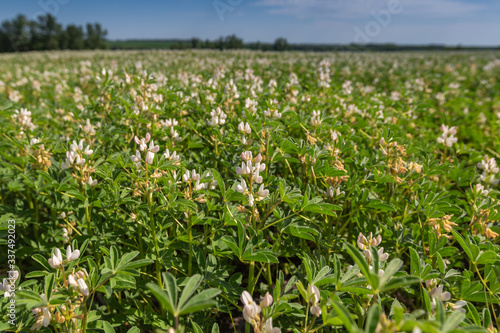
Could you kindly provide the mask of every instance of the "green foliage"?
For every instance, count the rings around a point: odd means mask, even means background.
[[[500,91],[498,54],[492,53],[347,54],[231,51],[203,51],[87,52],[67,56],[64,52],[0,55],[0,116],[3,121],[0,137],[0,255],[7,263],[1,274],[0,331],[85,332],[278,332],[430,332],[496,332],[500,310],[500,270],[498,180]],[[61,27],[52,16],[42,17],[36,24],[21,16],[3,24],[1,30],[16,33],[15,45],[21,50],[35,40],[39,48],[101,48],[105,31],[98,25]],[[244,47],[235,35],[213,42],[212,48]],[[192,39],[189,47],[204,48],[205,41]],[[15,323],[11,323],[9,305],[15,299]]]

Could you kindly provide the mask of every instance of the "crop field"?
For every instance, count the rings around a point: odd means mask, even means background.
[[[500,313],[500,208],[498,186],[500,175],[500,52],[340,53],[177,51],[50,52],[0,55],[0,332],[137,332],[374,333],[410,332],[415,333],[497,333]]]

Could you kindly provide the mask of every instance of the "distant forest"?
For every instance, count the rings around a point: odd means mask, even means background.
[[[109,41],[108,45],[110,49],[134,49],[138,50],[145,49],[215,49],[219,50],[240,49],[244,49],[266,51],[284,51],[288,50],[297,51],[310,51],[314,52],[331,51],[378,51],[382,52],[397,51],[433,51],[444,50],[491,50],[500,49],[500,47],[473,47],[457,45],[458,46],[450,46],[433,44],[423,45],[403,45],[390,43],[380,44],[322,44],[290,43],[284,38],[277,38],[273,43],[255,42],[244,43],[242,39],[234,35],[223,37],[214,40],[194,38],[186,40],[176,39],[154,40],[133,40]]]
[[[25,15],[18,15],[15,19],[3,21],[0,27],[0,52],[15,52],[49,50],[78,50],[101,49],[133,49],[137,50],[158,49],[212,49],[216,50],[245,49],[267,51],[285,51],[289,50],[300,51],[419,51],[454,50],[489,50],[500,49],[500,47],[475,47],[432,45],[367,44],[293,44],[281,37],[276,39],[273,43],[257,42],[246,43],[240,38],[235,35],[231,35],[213,40],[194,38],[185,40],[179,39],[151,40],[121,40],[112,41],[106,40],[107,31],[98,23],[89,23],[84,27],[71,24],[63,27],[52,14],[38,16],[36,21],[27,19]]]
[[[36,21],[29,20],[23,15],[18,15],[15,19],[3,21],[0,27],[0,52],[16,52],[46,50],[67,50],[102,49],[109,48],[106,39],[107,31],[98,23],[87,23],[85,30],[83,27],[71,24],[65,27],[58,23],[53,15],[47,14],[38,17]]]

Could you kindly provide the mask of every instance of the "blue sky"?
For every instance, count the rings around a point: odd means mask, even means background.
[[[285,37],[291,42],[313,43],[390,42],[405,44],[421,44],[434,43],[452,45],[500,45],[500,1],[496,0],[146,0],[140,1],[124,0],[0,0],[0,22],[21,13],[31,18],[43,13],[53,13],[62,24],[74,23],[82,25],[88,22],[99,22],[109,31],[108,39],[158,39],[199,37],[213,39],[233,33],[247,41],[259,41],[272,42],[278,37]]]

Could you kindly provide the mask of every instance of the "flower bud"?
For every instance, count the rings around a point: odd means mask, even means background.
[[[261,303],[260,304],[261,308],[265,308],[270,306],[271,304],[272,306],[273,298],[268,291],[264,297]]]

